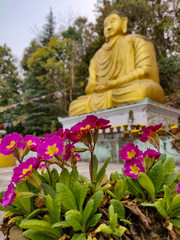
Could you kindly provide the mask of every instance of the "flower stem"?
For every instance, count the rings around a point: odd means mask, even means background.
[[[50,173],[49,168],[47,163],[45,163],[46,168],[48,173],[51,185],[52,185],[52,178]]]

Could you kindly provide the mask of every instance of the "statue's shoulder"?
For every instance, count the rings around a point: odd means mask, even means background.
[[[127,38],[132,41],[140,41],[145,42],[152,43],[151,40],[146,37],[146,36],[138,34],[129,34],[125,36],[127,37]]]

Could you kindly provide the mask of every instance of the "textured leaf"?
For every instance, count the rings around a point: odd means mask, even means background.
[[[151,180],[145,173],[141,172],[140,172],[138,177],[138,181],[141,186],[148,192],[149,198],[153,203],[155,199],[155,191],[154,186]]]
[[[118,180],[115,186],[115,192],[116,198],[120,201],[122,197],[124,194],[124,182],[121,178],[121,180]]]
[[[178,218],[174,218],[176,219],[171,219],[170,221],[173,225],[174,226],[178,228],[180,228],[180,219]]]
[[[23,236],[29,239],[34,240],[46,240],[44,239],[53,240],[57,240],[57,237],[50,236],[45,234],[45,233],[38,231],[30,229],[27,230],[23,232]]]
[[[68,215],[66,218],[66,222],[71,226],[72,226],[75,231],[78,231],[82,230],[82,226],[79,221],[78,222],[76,216],[71,214],[72,215]]]
[[[165,203],[165,201],[162,201],[165,199],[160,199],[156,202],[155,203],[156,208],[160,214],[165,218],[167,219],[168,217],[167,213],[165,209],[165,205],[164,207]]]
[[[63,168],[60,175],[59,180],[59,182],[64,184],[65,185],[69,187],[70,181],[70,174],[67,168]]]
[[[56,194],[57,194],[55,190],[49,185],[45,183],[42,183],[41,185],[43,189],[44,194],[47,195],[49,194],[52,198],[55,198]]]
[[[102,232],[108,234],[112,234],[113,232],[113,231],[110,227],[105,224],[101,224],[95,231],[96,232]]]
[[[60,221],[61,209],[61,204],[60,199],[58,195],[57,194],[53,200],[53,204],[52,213],[53,214],[52,218],[54,223]]]
[[[172,200],[170,206],[170,210],[169,208],[170,212],[178,208],[180,209],[180,194],[176,195]]]
[[[27,212],[27,213],[31,213],[31,205],[30,198],[19,198],[18,200],[19,202]],[[29,192],[29,188],[27,186],[25,181],[23,181],[19,182],[16,186],[16,190],[19,192]]]
[[[125,210],[123,206],[119,201],[115,199],[111,199],[110,202],[113,206],[115,214],[116,213],[117,213],[119,220],[124,219],[125,219]]]
[[[162,183],[163,179],[163,166],[161,161],[157,161],[150,170],[148,176],[151,180],[154,186],[156,194],[158,192]]]
[[[176,172],[170,173],[170,174],[166,176],[162,184],[162,186],[165,185],[170,186],[174,181],[175,183],[175,181],[180,175],[180,171],[179,170]]]
[[[80,197],[82,189],[84,185],[83,185],[79,182],[75,182],[75,184],[73,186],[72,191],[74,196],[79,209],[80,211],[80,203],[81,197]]]
[[[96,181],[98,183],[100,183],[103,178],[105,173],[106,173],[106,169],[108,165],[109,161],[110,163],[111,157],[109,157],[100,168],[97,174]]]
[[[116,171],[110,174],[110,181],[120,180],[121,179],[118,172]]]
[[[53,188],[55,188],[57,182],[59,182],[59,177],[60,177],[58,172],[57,169],[53,168],[51,171],[52,182],[53,184]]]
[[[123,235],[126,230],[126,228],[122,226],[120,226],[116,229],[114,229],[116,230],[112,233],[120,237],[123,236]]]
[[[76,209],[77,211],[77,205],[73,194],[69,188],[65,185],[61,183],[57,183],[56,186],[57,192],[60,199],[60,200],[65,208],[70,209]]]
[[[49,223],[49,222],[42,220],[37,220],[31,219],[33,220],[24,220],[20,223],[19,227],[23,229],[31,229],[42,232],[49,235],[49,236],[54,237],[60,237],[59,231],[55,229],[52,228],[52,224]]]
[[[79,210],[82,211],[84,201],[87,195],[89,189],[88,184],[84,184],[81,189],[80,197],[79,206]]]
[[[83,233],[81,234],[74,234],[72,238],[70,239],[73,240],[86,240],[85,234]]]
[[[31,219],[38,215],[38,213],[45,211],[47,212],[49,210],[46,208],[41,208],[39,209],[40,208],[36,209],[27,216],[27,219]]]
[[[82,215],[82,224],[85,225],[88,219],[89,218],[93,208],[94,204],[94,200],[92,199],[90,199],[86,204],[85,208]]]
[[[94,203],[92,211],[90,216],[94,216],[93,215],[97,210],[100,205],[101,201],[102,202],[104,195],[103,191],[100,190],[98,191],[92,195],[90,199],[93,199],[94,201]]]
[[[102,216],[102,214],[100,213],[93,215],[93,217],[89,219],[89,220],[86,227],[87,231],[90,227],[94,227],[100,220]]]
[[[139,197],[139,198],[144,196],[144,192],[140,185],[139,184],[136,179],[132,179],[129,177],[127,177],[128,190],[137,197]]]
[[[69,188],[72,189],[73,185],[77,182],[79,178],[79,174],[77,168],[77,166],[74,166],[70,174],[70,183]]]
[[[168,158],[163,164],[163,169],[164,175],[166,175],[172,172],[174,172],[175,166],[174,159],[172,158]]]
[[[96,155],[93,155],[93,176],[94,182],[96,180],[98,168],[98,161]]]
[[[172,196],[170,188],[168,186],[164,185],[164,198],[166,203],[167,209],[168,210],[169,209]]]
[[[110,223],[110,227],[114,232],[115,227],[116,229],[117,223],[117,214],[114,213],[114,210],[113,205],[110,205],[108,210]]]
[[[159,159],[163,164],[165,162],[166,158],[166,154],[161,154],[159,158]]]

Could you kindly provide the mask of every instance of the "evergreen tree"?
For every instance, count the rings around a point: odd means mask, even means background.
[[[38,79],[34,69],[30,69],[28,66],[28,62],[29,60],[37,50],[39,46],[34,39],[26,50],[21,64],[25,72],[24,76],[25,76],[24,82],[23,93],[24,99],[26,103],[29,102],[24,107],[26,115],[26,120],[24,126],[23,134],[31,134],[39,136],[51,132],[51,127],[55,121],[56,130],[61,126],[57,119],[60,113],[54,101],[53,96],[49,95],[48,90],[44,87],[43,87]]]
[[[48,45],[48,41],[49,42],[51,38],[55,36],[55,26],[56,24],[55,19],[53,13],[51,8],[49,13],[46,17],[47,24],[46,22],[43,26],[42,34],[41,32],[40,37],[40,42],[42,46],[44,46]]]
[[[9,123],[9,128],[7,129],[10,133],[14,131],[13,124],[16,125],[23,114],[23,110],[22,106],[17,104],[16,108],[10,106],[21,101],[21,97],[22,81],[19,76],[18,73],[16,65],[16,60],[12,54],[11,49],[5,44],[2,46],[0,46],[0,105],[1,109],[0,114],[0,123]],[[8,104],[8,109],[7,107]],[[18,125],[17,128],[18,130]]]

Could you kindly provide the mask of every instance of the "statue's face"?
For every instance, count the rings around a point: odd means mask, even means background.
[[[110,39],[110,38],[115,36],[121,34],[122,28],[122,19],[116,14],[112,14],[108,16],[107,16],[104,21],[104,35],[106,39]]]

